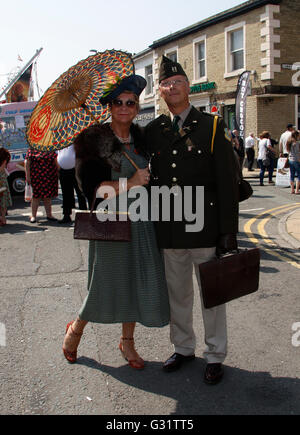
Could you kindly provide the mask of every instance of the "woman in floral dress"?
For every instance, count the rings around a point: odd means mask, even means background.
[[[31,205],[32,209],[32,215],[30,219],[31,224],[36,222],[37,211],[41,200],[43,200],[46,213],[47,220],[52,221],[58,221],[52,215],[52,210],[51,199],[58,196],[58,178],[57,155],[55,152],[43,152],[29,148],[26,155],[25,162],[26,180],[28,184],[31,184],[33,193]]]

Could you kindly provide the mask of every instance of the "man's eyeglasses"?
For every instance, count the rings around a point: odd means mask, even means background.
[[[178,79],[176,80],[170,80],[161,82],[160,85],[161,87],[166,88],[173,86],[179,86],[183,85],[186,81],[187,80]]]
[[[132,100],[128,100],[124,102],[123,101],[119,99],[116,99],[112,101],[112,105],[118,107],[120,107],[124,105],[128,107],[134,108],[133,107],[137,105],[136,101]]]

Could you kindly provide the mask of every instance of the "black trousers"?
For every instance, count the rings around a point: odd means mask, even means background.
[[[87,210],[87,205],[86,200],[83,194],[79,188],[75,175],[75,169],[71,169],[65,170],[60,167],[59,175],[60,183],[62,191],[63,201],[63,216],[70,216],[72,213],[72,209],[75,208],[75,201],[74,190],[76,191],[77,199],[78,199],[79,209],[83,210]]]
[[[255,152],[253,148],[246,148],[247,160],[248,166],[248,170],[251,170],[253,166],[254,162],[254,160]]]

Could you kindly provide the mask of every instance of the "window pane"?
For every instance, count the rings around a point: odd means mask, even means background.
[[[175,51],[176,52],[171,52],[166,55],[166,57],[167,57],[173,61],[173,62],[177,62],[177,52]]]
[[[152,94],[153,90],[153,80],[152,65],[150,65],[145,67],[145,78],[147,82],[147,85],[145,90],[145,94],[147,95]]]
[[[205,61],[203,60],[204,61],[200,61],[199,64],[199,77],[204,77],[205,75]]]
[[[245,51],[241,50],[234,53],[232,53],[232,66],[233,70],[235,70],[242,69],[244,66],[244,52]]]
[[[204,42],[198,44],[198,56],[199,60],[205,59],[205,46]]]
[[[230,34],[231,40],[231,51],[235,51],[238,50],[243,49],[243,29],[238,29],[240,30],[235,31]]]

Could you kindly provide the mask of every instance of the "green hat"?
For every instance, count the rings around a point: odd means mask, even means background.
[[[163,55],[162,60],[160,67],[159,76],[159,83],[164,80],[170,77],[177,75],[182,75],[186,77],[188,77],[187,76],[181,65],[178,63],[173,61],[165,56],[164,57]]]

